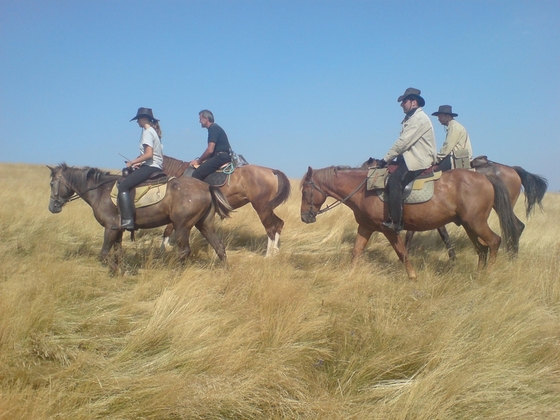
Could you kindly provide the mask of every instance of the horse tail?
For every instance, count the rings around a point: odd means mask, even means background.
[[[503,238],[505,241],[508,253],[513,254],[517,254],[519,246],[519,238],[521,234],[518,229],[516,221],[517,219],[513,211],[509,196],[509,193],[504,183],[499,177],[492,173],[486,174],[486,177],[491,183],[494,189],[494,208],[498,216]]]
[[[547,190],[548,182],[544,177],[530,173],[518,166],[513,166],[513,168],[517,173],[521,179],[521,182],[525,192],[526,212],[527,219],[534,210],[534,207],[537,203],[542,210],[542,200]]]
[[[217,214],[219,215],[221,219],[228,218],[233,211],[234,210],[229,203],[227,199],[219,188],[215,186],[210,185],[209,187],[212,198],[212,202]]]
[[[289,180],[285,174],[282,171],[274,169],[272,170],[274,174],[278,180],[278,190],[276,196],[272,200],[267,203],[267,207],[273,209],[277,207],[288,199],[291,193],[291,185]]]

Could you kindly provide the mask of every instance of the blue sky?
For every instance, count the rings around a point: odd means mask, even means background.
[[[309,166],[358,165],[371,156],[381,158],[398,137],[403,114],[396,99],[408,86],[421,89],[429,115],[443,104],[450,104],[470,134],[475,155],[486,155],[493,161],[522,167],[549,179],[550,191],[560,191],[560,149],[557,100],[560,96],[560,2],[532,0],[438,1],[212,1],[49,1],[3,0],[0,5],[0,111],[3,123],[1,162],[77,165],[119,170],[124,164],[119,154],[136,157],[140,128],[131,119],[139,107],[151,107],[163,130],[164,154],[188,161],[200,155],[205,148],[207,131],[198,124],[198,110],[212,109],[217,121],[227,132],[234,150],[253,163],[283,170],[291,178],[300,178]],[[439,149],[446,137],[442,126],[432,117]]]

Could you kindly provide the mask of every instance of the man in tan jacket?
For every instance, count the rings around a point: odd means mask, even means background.
[[[452,112],[452,106],[448,105],[441,105],[437,111],[431,114],[438,117],[438,121],[444,126],[447,133],[445,141],[440,151],[437,155],[437,161],[440,170],[444,171],[456,168],[470,168],[470,164],[473,154],[470,139],[467,130],[461,124],[453,119],[459,115]]]
[[[397,99],[406,115],[402,123],[402,129],[398,139],[380,162],[380,166],[385,166],[395,158],[398,168],[388,177],[387,190],[389,205],[389,219],[381,223],[384,227],[398,233],[403,229],[402,216],[402,194],[405,186],[427,168],[435,164],[436,160],[436,145],[433,127],[429,118],[424,112],[422,108],[425,104],[425,100],[420,96],[421,91],[414,88],[409,88]]]

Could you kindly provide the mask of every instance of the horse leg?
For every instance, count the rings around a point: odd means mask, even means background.
[[[478,266],[479,271],[483,269],[488,265],[488,267],[493,265],[497,257],[497,253],[501,242],[501,238],[491,230],[486,222],[486,226],[478,226],[462,225],[474,246],[479,257]],[[490,250],[490,255],[488,259],[488,250]]]
[[[273,255],[279,252],[279,243],[280,235],[277,231],[274,235],[274,240],[271,240],[268,236],[267,252],[265,257],[268,257]]]
[[[220,260],[223,262],[226,269],[228,268],[226,252],[223,242],[220,238],[216,233],[213,227],[213,217],[206,217],[205,219],[199,221],[195,225],[200,232],[203,236],[209,243],[215,251]]]
[[[408,251],[402,238],[400,235],[392,231],[383,231],[383,233],[392,246],[401,261],[405,266],[406,271],[410,280],[417,280],[417,274],[410,261]]]
[[[100,254],[100,258],[102,262],[108,264],[110,269],[112,273],[116,274],[122,259],[122,238],[123,232],[121,231],[113,230],[109,228],[105,228],[104,235],[104,239],[102,247]],[[110,251],[114,246],[114,258],[110,258],[109,255]]]
[[[277,216],[271,208],[261,208],[256,206],[252,203],[253,207],[257,213],[266,231],[268,240],[267,247],[266,257],[270,257],[279,252],[279,242],[280,236],[284,223],[284,221]]]
[[[448,255],[450,260],[454,261],[456,258],[456,254],[455,250],[445,226],[441,226],[441,227],[437,229],[438,232],[446,247],[448,251]]]
[[[352,259],[355,265],[358,260],[366,246],[373,232],[373,230],[362,225],[359,225],[358,228],[354,246],[352,253]]]
[[[408,250],[410,245],[410,244],[415,233],[414,231],[407,231],[405,237],[405,246]]]
[[[179,262],[184,263],[189,256],[191,252],[190,243],[190,232],[193,226],[182,226],[180,227],[175,227],[175,230],[177,239],[177,243],[179,254]]]
[[[518,233],[518,238],[521,238],[520,237],[523,232],[525,228],[525,224],[515,215],[514,214],[516,228]],[[519,249],[519,240],[517,240],[515,244],[514,243],[511,252],[510,258],[514,258],[517,256]]]
[[[171,223],[166,226],[166,227],[164,231],[162,240],[161,249],[162,251],[166,251],[169,247],[170,249],[169,239],[174,230],[173,224]]]

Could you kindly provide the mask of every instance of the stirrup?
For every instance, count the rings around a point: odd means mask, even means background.
[[[398,234],[399,232],[403,230],[403,226],[399,223],[395,223],[395,222],[389,219],[389,220],[382,222],[382,226],[393,231]]]
[[[135,230],[134,221],[135,220],[132,219],[128,220],[122,220],[119,226],[113,226],[112,225],[111,230],[123,230],[131,231],[131,232]]]

